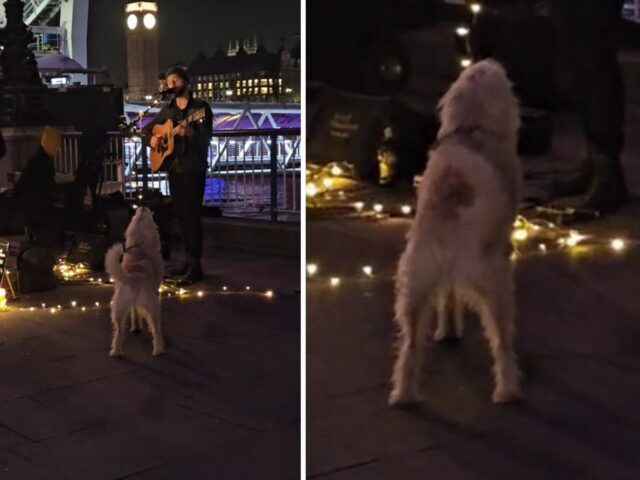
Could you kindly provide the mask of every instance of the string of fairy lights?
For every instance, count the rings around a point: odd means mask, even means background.
[[[224,285],[218,290],[191,290],[169,281],[163,281],[159,287],[158,292],[161,298],[194,299],[201,299],[208,295],[249,295],[261,297],[271,300],[275,297],[275,292],[271,288],[265,291],[252,288],[252,286],[247,285],[240,289]],[[112,279],[98,275],[90,269],[86,263],[72,263],[60,258],[54,267],[54,274],[62,284],[73,285],[90,285],[98,287],[113,287]],[[89,301],[84,305],[75,300],[60,304],[56,302],[53,304],[41,303],[37,305],[14,307],[8,304],[7,292],[4,288],[0,288],[0,311],[43,311],[55,314],[65,310],[71,310],[83,313],[98,310],[104,306],[109,307],[109,302]]]
[[[403,217],[410,219],[415,209],[409,204],[385,204],[381,202],[366,202],[356,199],[356,195],[364,189],[363,184],[355,179],[355,174],[352,166],[344,162],[333,162],[323,166],[307,165],[307,207],[310,211],[326,209],[334,211],[338,208],[350,218],[382,220],[392,217]],[[512,251],[511,261],[534,255],[543,255],[554,252],[564,252],[576,257],[588,252],[607,251],[620,255],[630,247],[639,245],[640,241],[616,236],[608,237],[566,228],[543,218],[519,216],[514,221],[511,237]],[[339,288],[343,283],[344,278],[330,273],[322,274],[321,267],[316,261],[306,264],[307,279],[322,283],[326,282],[331,288]],[[354,269],[351,277],[358,275],[362,278],[370,278],[375,275],[372,265],[363,265]],[[533,211],[533,215],[548,210],[541,208]],[[571,209],[558,213],[571,213]]]

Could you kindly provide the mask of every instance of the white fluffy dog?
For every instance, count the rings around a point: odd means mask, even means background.
[[[146,320],[153,338],[153,355],[164,354],[164,344],[161,327],[161,310],[158,290],[163,276],[164,269],[159,234],[151,212],[147,207],[138,207],[125,233],[125,247],[121,244],[114,245],[106,254],[105,267],[115,284],[115,291],[111,304],[111,318],[113,325],[113,335],[110,356],[118,356],[123,354],[123,342],[126,319],[130,314],[132,324],[131,331],[141,327],[142,319]]]
[[[393,387],[389,401],[393,406],[420,402],[419,388],[427,337],[433,334],[436,341],[449,337],[461,337],[464,306],[478,311],[494,361],[495,387],[492,398],[496,404],[511,401],[521,397],[519,372],[513,348],[514,326],[514,293],[509,256],[511,227],[519,204],[521,173],[516,149],[519,120],[518,104],[503,68],[494,60],[484,60],[463,71],[440,101],[441,127],[419,190],[416,218],[408,234],[407,244],[399,262],[396,280],[395,319],[400,330],[398,352],[392,378]],[[447,314],[450,301],[454,304],[454,316]],[[437,326],[432,320],[437,312]]]

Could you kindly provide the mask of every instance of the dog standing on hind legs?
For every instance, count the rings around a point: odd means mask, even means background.
[[[113,335],[110,356],[119,356],[123,354],[123,343],[127,317],[131,317],[131,332],[139,329],[145,320],[153,337],[153,355],[163,354],[165,350],[161,326],[161,308],[158,289],[161,283],[164,271],[159,234],[151,212],[147,207],[138,207],[125,233],[125,246],[117,244],[110,248],[105,257],[105,267],[107,272],[114,281],[115,289],[111,304],[111,319],[113,327]]]
[[[420,402],[420,382],[427,339],[432,335],[437,342],[448,337],[461,337],[464,307],[470,307],[478,312],[493,357],[495,386],[491,400],[499,404],[521,398],[520,375],[514,351],[514,304],[513,283],[509,256],[511,227],[517,212],[520,195],[521,170],[517,154],[517,133],[520,126],[518,104],[502,65],[489,59],[477,63],[463,71],[440,101],[441,126],[419,189],[416,217],[408,234],[406,247],[400,259],[396,277],[395,320],[399,329],[399,345],[392,378],[391,405],[405,405]],[[453,304],[454,316],[448,315],[447,304]]]

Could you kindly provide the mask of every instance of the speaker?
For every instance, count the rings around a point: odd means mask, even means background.
[[[107,238],[102,235],[78,234],[74,239],[71,247],[67,256],[67,261],[74,263],[87,263],[92,270],[100,271],[104,269],[104,260],[107,244]]]
[[[310,163],[326,164],[332,161],[342,161],[352,163],[360,180],[377,182],[379,173],[376,153],[384,128],[388,123],[388,115],[389,101],[385,98],[368,96],[327,89],[317,101],[320,106],[314,124],[313,131],[308,132],[307,150]]]

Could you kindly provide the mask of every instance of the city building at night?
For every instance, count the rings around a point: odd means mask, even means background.
[[[282,46],[275,52],[269,52],[264,46],[259,45],[255,38],[251,40],[230,42],[226,52],[219,50],[210,58],[200,52],[188,66],[188,70],[192,77],[192,88],[196,97],[212,101],[257,102],[300,102],[300,45],[290,49]]]

